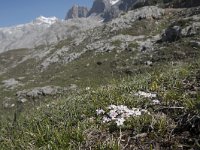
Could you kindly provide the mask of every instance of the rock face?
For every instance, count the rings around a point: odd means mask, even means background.
[[[149,4],[147,0],[95,0],[91,9],[88,14],[88,16],[94,15],[98,15],[104,18],[105,20],[103,21],[109,21],[114,18],[117,18],[121,13],[126,12],[129,10],[141,7]]]
[[[104,16],[104,12],[105,14],[107,10],[108,12],[111,8],[111,4],[109,0],[95,0],[92,7],[89,12],[88,15],[88,16],[99,15],[103,17]]]
[[[83,7],[76,5],[74,5],[68,12],[65,18],[65,20],[69,19],[78,18],[83,18],[87,17],[88,11],[89,10],[85,7]]]

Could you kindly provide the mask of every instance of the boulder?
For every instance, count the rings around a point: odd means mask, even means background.
[[[27,101],[27,99],[33,99],[31,100],[39,99],[46,96],[52,96],[60,94],[62,94],[67,91],[69,90],[73,90],[77,88],[77,86],[73,84],[68,87],[51,86],[40,87],[36,87],[32,89],[20,91],[17,92],[16,95],[18,97],[18,101],[23,103]]]
[[[162,32],[161,39],[157,42],[173,42],[179,40],[181,37],[181,27],[179,26],[174,26],[167,28],[164,32],[163,34]]]
[[[199,34],[200,32],[200,22],[194,22],[193,24],[188,26],[183,29],[182,30],[181,32],[182,36],[187,37],[193,36]]]

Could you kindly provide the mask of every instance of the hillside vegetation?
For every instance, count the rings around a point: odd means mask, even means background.
[[[0,99],[2,103],[0,110],[0,149],[4,150],[11,149],[21,150],[32,149],[53,149],[61,150],[70,149],[75,150],[80,149],[119,150],[137,150],[142,149],[147,150],[192,149],[196,150],[200,149],[200,41],[200,14],[199,8],[181,9],[169,9],[161,10],[156,7],[147,8],[132,11],[112,21],[79,34],[84,37],[83,42],[75,38],[68,38],[48,47],[42,46],[30,50],[23,49],[13,50],[0,54],[0,70],[5,69],[0,76],[1,82],[15,77],[16,81],[10,80],[16,86],[6,87],[1,84]],[[53,95],[40,92],[44,86],[57,86],[59,92]],[[36,87],[41,87],[39,95],[30,95],[31,92],[37,91]],[[145,17],[145,10],[149,11],[154,15]],[[48,51],[44,57],[38,55]],[[9,62],[10,57],[13,61]],[[21,94],[17,97],[16,93]]]

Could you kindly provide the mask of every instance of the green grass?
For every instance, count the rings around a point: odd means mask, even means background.
[[[199,149],[200,137],[199,119],[200,113],[199,109],[200,103],[200,54],[199,47],[192,47],[189,41],[198,37],[184,38],[173,43],[164,43],[156,46],[154,51],[141,53],[137,50],[133,51],[120,51],[114,50],[110,52],[100,53],[96,53],[92,51],[88,51],[76,60],[66,64],[52,64],[45,72],[40,72],[38,66],[41,62],[34,59],[28,60],[14,68],[10,69],[7,73],[0,76],[0,81],[8,78],[26,76],[22,81],[25,85],[14,90],[10,91],[3,91],[4,88],[0,87],[0,102],[6,97],[11,97],[16,105],[15,109],[4,109],[0,105],[0,149],[4,150],[9,149],[59,149],[73,149],[71,150],[84,149],[114,150],[123,149],[181,149]],[[17,103],[15,99],[15,93],[19,90],[27,89],[49,85],[66,86],[70,84],[77,84],[79,88],[73,91],[53,97],[45,97],[37,101],[30,101],[24,104]],[[96,110],[100,108],[106,110],[110,104],[120,105],[124,105],[130,108],[134,107],[148,110],[150,114],[146,114],[136,117],[131,117],[127,119],[123,126],[119,127],[113,122],[107,123],[102,123],[102,116],[96,116]],[[135,22],[132,28],[123,30],[115,34],[128,34],[136,36],[141,34],[153,36],[161,32],[170,22],[164,20],[158,20],[158,25],[155,24],[155,20],[143,20]],[[158,105],[153,105],[151,99],[142,97],[134,96],[139,91],[143,91],[158,94],[157,98],[161,103]],[[53,54],[58,49],[70,44],[72,39],[69,39],[59,42],[52,51]],[[16,59],[21,59],[21,54],[26,50],[20,50],[2,54],[8,58],[12,55],[16,56]],[[133,48],[137,48],[138,44],[134,41],[127,46]],[[84,44],[75,47],[77,52],[81,51]],[[114,41],[112,44],[120,47],[121,41]],[[145,64],[146,61],[152,61],[151,67]],[[185,27],[185,22],[178,22]],[[38,47],[37,51],[41,49],[44,47]],[[35,82],[30,82],[33,78]],[[7,65],[2,63],[2,66]]]
[[[120,46],[122,42],[123,41],[117,40],[115,41],[113,41],[112,44],[113,45],[117,47],[121,47]]]
[[[128,139],[145,132],[148,135],[142,138],[138,138],[138,142],[146,148],[155,147],[155,143],[151,143],[152,140],[157,141],[160,145],[164,144],[162,140],[167,140],[172,143],[169,146],[176,149],[177,145],[184,144],[180,138],[181,134],[173,134],[175,141],[168,139],[166,135],[170,135],[177,126],[178,122],[177,119],[185,113],[199,115],[199,110],[197,106],[200,104],[199,96],[196,92],[197,99],[188,94],[188,89],[184,85],[184,80],[188,79],[190,82],[190,78],[196,80],[195,78],[198,74],[200,63],[199,59],[197,61],[189,65],[186,63],[180,63],[176,65],[167,64],[154,70],[129,78],[125,78],[120,81],[114,80],[109,85],[95,88],[95,87],[90,90],[86,90],[76,91],[67,96],[57,99],[51,100],[49,104],[43,104],[36,109],[36,108],[22,112],[16,120],[1,122],[0,125],[0,141],[1,149],[90,149],[120,149],[126,145],[128,149],[132,146],[137,147],[137,141],[135,144],[134,140],[128,141]],[[121,105],[125,105],[129,107],[147,108],[151,115],[145,115],[140,117],[132,118],[126,121],[124,126],[120,128],[113,124],[105,124],[101,122],[101,118],[96,116],[96,109],[101,108],[105,109],[109,104]],[[140,90],[155,92],[159,95],[160,105],[152,105],[148,99],[135,97],[134,93]],[[184,107],[184,109],[175,109],[168,112],[163,108],[169,109],[174,106],[179,107]],[[190,145],[186,145],[197,148],[197,145]],[[198,83],[197,81],[193,81],[194,83]]]

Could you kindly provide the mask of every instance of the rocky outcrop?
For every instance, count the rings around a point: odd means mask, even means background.
[[[200,30],[199,32],[200,28],[200,22],[196,22],[192,23],[192,24],[188,26],[181,30],[183,31],[181,32],[182,36],[186,37],[193,36],[197,34],[200,34]]]
[[[95,0],[92,7],[89,12],[88,15],[88,16],[93,15],[102,15],[103,17],[103,14],[107,11],[111,9],[111,4],[109,0]]]
[[[3,86],[2,84],[3,87],[11,90],[23,84],[18,83],[20,82],[18,81],[13,78],[10,79],[2,81]]]
[[[109,31],[113,32],[112,31],[120,30],[120,29],[132,27],[133,22],[137,20],[146,19],[158,19],[162,17],[164,15],[165,11],[162,9],[155,6],[148,6],[144,7],[130,11],[126,14],[119,17],[111,21],[111,23],[107,25],[112,29]]]
[[[65,87],[53,86],[37,87],[32,89],[20,91],[17,92],[16,95],[17,96],[19,100],[17,101],[22,101],[22,99],[27,99],[34,100],[39,99],[46,96],[52,96],[56,95],[61,94],[70,90],[76,89],[78,87],[75,85],[70,85],[69,87]]]
[[[83,18],[87,17],[88,11],[87,7],[83,7],[76,5],[74,5],[68,12],[65,18],[65,20],[76,18]]]
[[[185,16],[185,18],[178,20],[174,22],[166,29],[164,31],[161,35],[161,39],[157,41],[160,42],[173,42],[179,40],[180,38],[195,37],[195,36],[200,34],[200,19],[199,15],[193,15],[189,17],[187,16]],[[191,14],[198,14],[199,10],[198,9],[191,11]],[[181,14],[182,16],[182,11]]]
[[[161,40],[158,42],[173,42],[179,40],[181,37],[181,27],[177,26],[175,26],[167,28],[161,36],[162,36]]]
[[[113,18],[117,18],[118,16],[124,12],[138,8],[146,6],[158,5],[166,7],[182,8],[184,7],[186,8],[199,6],[200,5],[200,1],[198,0],[189,0],[191,1],[185,0],[181,0],[177,1],[173,0],[118,0],[113,2],[112,0],[95,0],[91,9],[88,14],[88,16],[95,15],[101,16],[104,20],[105,22],[108,21],[112,20]]]
[[[119,10],[119,5],[120,5],[122,1],[120,0],[115,1],[109,0],[95,0],[91,9],[88,14],[88,16],[93,16],[95,15],[100,16],[104,19],[105,23],[107,21],[109,21],[114,18],[118,17],[121,12],[120,8]]]

